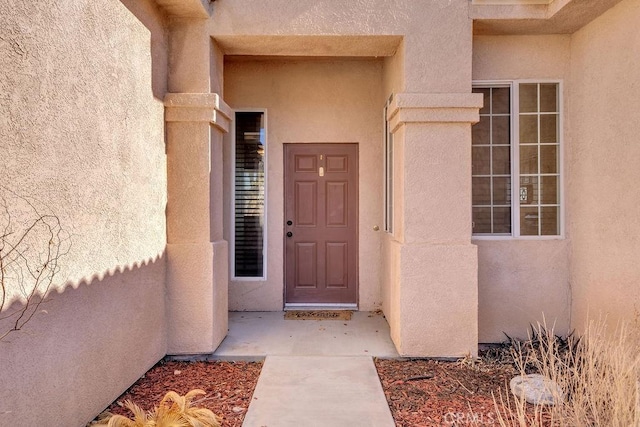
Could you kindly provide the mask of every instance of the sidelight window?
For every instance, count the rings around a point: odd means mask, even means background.
[[[265,274],[264,262],[265,254],[265,112],[236,112],[235,117],[234,177],[233,224],[234,233],[233,248],[233,277],[238,278],[263,278]]]
[[[384,230],[390,233],[393,233],[393,175],[394,172],[393,167],[394,156],[393,135],[391,130],[389,121],[387,116],[389,107],[392,100],[392,95],[385,104],[384,111],[384,195]]]
[[[475,84],[473,91],[484,95],[484,104],[480,112],[480,121],[472,127],[472,222],[474,236],[558,236],[562,234],[561,213],[560,83],[556,82],[509,82],[502,84]]]

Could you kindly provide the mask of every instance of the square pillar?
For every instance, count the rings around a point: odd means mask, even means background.
[[[223,171],[219,161],[222,157],[222,134],[229,131],[232,112],[216,93],[168,93],[165,98],[165,117],[167,129],[168,201],[167,206],[167,286],[168,354],[212,353],[226,335],[228,327],[228,253],[227,242],[222,239],[222,212],[218,207],[223,201],[211,199],[217,195],[223,176]]]
[[[477,251],[471,240],[471,124],[478,121],[478,110],[482,105],[482,96],[469,93],[440,94],[399,93],[395,96],[387,114],[394,137],[394,152],[397,157],[396,194],[396,251],[397,263],[395,277],[395,309],[392,339],[401,355],[451,357],[477,354],[477,315],[478,303],[477,280]]]

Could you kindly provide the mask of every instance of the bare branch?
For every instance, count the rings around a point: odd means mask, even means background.
[[[35,316],[49,291],[55,284],[56,277],[60,270],[59,260],[69,252],[71,244],[69,237],[62,227],[59,217],[52,213],[45,212],[49,209],[0,185],[0,250],[0,320],[11,320],[9,326],[0,327],[0,342],[12,332],[20,331]],[[11,312],[5,312],[12,298],[20,298],[21,307]]]

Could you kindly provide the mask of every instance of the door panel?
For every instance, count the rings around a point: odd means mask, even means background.
[[[347,183],[343,182],[326,182],[326,209],[327,227],[348,227],[347,214],[349,207],[347,198],[348,194]]]
[[[328,242],[326,244],[327,266],[329,266],[326,271],[327,283],[327,288],[344,288],[348,286],[348,251],[347,244],[339,242],[337,243]]]
[[[295,224],[299,227],[317,227],[317,203],[318,195],[316,182],[311,182],[299,181],[295,183],[295,195],[294,197],[297,202],[296,204],[297,208],[295,212]]]
[[[285,176],[285,303],[357,303],[357,271],[358,249],[357,229],[358,213],[358,144],[284,144]]]
[[[298,287],[313,288],[317,288],[317,252],[315,243],[296,243],[295,246],[296,250],[295,263],[296,267],[295,271],[296,275],[296,282]]]

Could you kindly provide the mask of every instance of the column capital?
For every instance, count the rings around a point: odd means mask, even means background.
[[[167,93],[164,98],[165,112],[165,122],[207,122],[214,126],[223,132],[229,132],[233,111],[222,99],[217,93]]]
[[[476,123],[479,119],[479,110],[483,104],[483,95],[474,93],[400,93],[395,94],[388,110],[387,117],[391,124],[391,128],[393,132],[403,125],[414,123]]]

